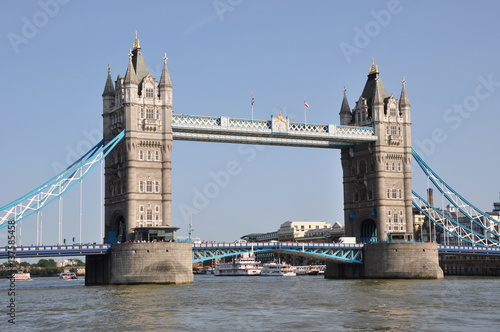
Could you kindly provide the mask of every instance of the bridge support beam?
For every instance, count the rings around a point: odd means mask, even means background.
[[[107,255],[87,257],[86,285],[131,284],[145,284],[149,283],[166,284],[181,284],[193,282],[192,263],[192,243],[166,242],[153,242],[151,243],[133,243],[113,244],[111,247],[111,253]]]
[[[437,244],[433,243],[418,243],[407,242],[403,243],[383,243],[365,244],[364,249],[364,265],[352,264],[342,264],[328,263],[325,273],[325,278],[332,279],[354,279],[361,278],[396,279],[443,279],[443,272],[439,265]]]

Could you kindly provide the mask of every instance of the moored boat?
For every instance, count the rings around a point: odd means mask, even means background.
[[[30,273],[22,272],[17,272],[19,273],[14,273],[12,276],[16,281],[21,280],[28,281],[26,280],[31,280],[31,278]]]
[[[62,272],[64,273],[60,273],[59,278],[64,279],[77,279],[77,277],[75,273],[71,272]]]
[[[264,276],[296,276],[296,269],[290,265],[289,264],[279,263],[271,262],[273,263],[268,263],[264,264],[261,270],[261,275]]]
[[[256,260],[253,254],[242,254],[238,256],[233,258],[230,262],[220,263],[214,270],[214,275],[219,276],[251,276],[260,275],[261,267],[260,262]]]

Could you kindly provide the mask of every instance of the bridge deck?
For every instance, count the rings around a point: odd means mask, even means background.
[[[313,255],[324,259],[326,255],[336,255],[341,258],[352,259],[351,262],[357,261],[361,261],[361,256],[358,255],[357,251],[363,251],[364,244],[313,243],[281,242],[250,242],[248,243],[193,243],[194,261],[198,261],[233,255],[244,252],[273,251],[289,252],[289,253]],[[4,247],[0,247],[0,259],[8,259],[9,257],[24,258],[97,255],[109,252],[111,244],[77,244],[75,245],[24,246],[18,246],[14,248]],[[465,254],[474,255],[491,255],[500,256],[500,247],[494,247],[464,246],[446,245],[438,245],[438,250],[439,254],[453,255],[461,255]]]

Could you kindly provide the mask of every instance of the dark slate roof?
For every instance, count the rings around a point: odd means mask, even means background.
[[[149,72],[141,52],[141,48],[135,48],[132,52],[132,63],[136,74],[137,80],[140,84],[141,83],[143,79]]]
[[[380,79],[378,71],[369,73],[368,78],[361,96],[367,100],[367,105],[369,109],[371,109],[372,103],[375,97],[376,88],[378,88],[379,97],[381,97],[382,101],[389,96],[387,92],[381,79]]]

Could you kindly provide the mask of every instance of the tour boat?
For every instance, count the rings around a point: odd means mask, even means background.
[[[77,277],[75,273],[71,272],[64,272],[59,275],[59,278],[64,279],[77,279]]]
[[[220,263],[214,270],[214,276],[251,276],[260,275],[261,267],[260,262],[255,260],[254,254],[242,254],[238,256],[233,258],[230,262]]]
[[[20,280],[31,280],[31,278],[30,273],[17,272],[19,273],[15,273],[11,276],[17,281]]]
[[[274,263],[268,263],[264,264],[261,270],[261,276],[296,276],[296,269],[290,265],[288,264],[281,263],[277,263],[273,262]]]

